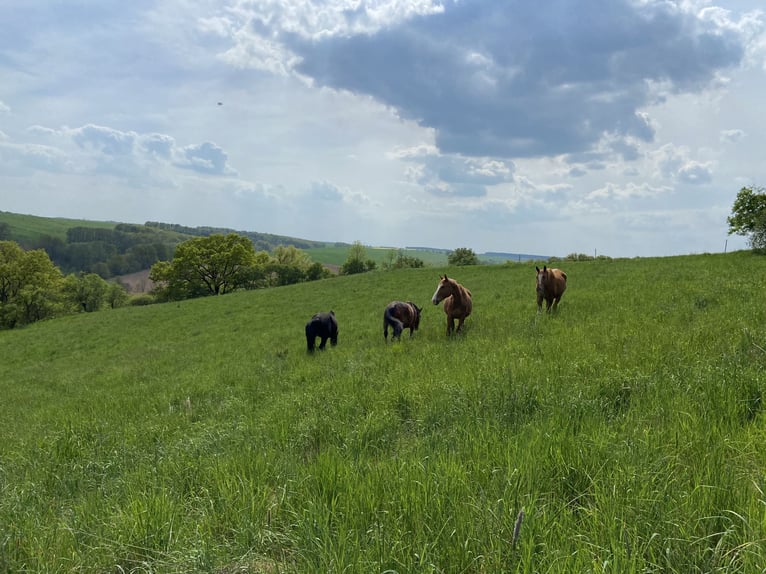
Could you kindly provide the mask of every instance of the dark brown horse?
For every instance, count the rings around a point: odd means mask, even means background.
[[[316,313],[305,326],[305,330],[308,352],[313,352],[315,348],[316,337],[321,339],[319,349],[324,350],[328,338],[333,346],[337,345],[338,339],[338,323],[333,310],[326,312]]]
[[[422,308],[418,308],[413,302],[392,301],[384,310],[384,337],[387,341],[389,325],[393,330],[392,340],[399,339],[403,330],[409,327],[410,331],[410,337],[412,337],[413,331],[418,329]]]
[[[441,279],[432,298],[432,303],[436,305],[443,300],[444,302],[443,308],[447,316],[447,335],[450,335],[455,329],[454,321],[457,319],[458,323],[456,332],[460,332],[466,318],[471,314],[472,308],[472,299],[471,292],[453,279],[448,278],[446,274]]]
[[[555,311],[562,296],[566,289],[567,283],[567,275],[562,270],[555,268],[548,268],[545,265],[542,270],[536,266],[537,275],[536,282],[536,286],[538,313],[542,311],[542,301],[546,300],[546,312]]]

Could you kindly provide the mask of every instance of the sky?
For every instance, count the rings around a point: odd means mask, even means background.
[[[134,223],[152,221],[263,232],[321,241],[392,247],[418,246],[559,256],[580,253],[621,257],[681,255],[748,248],[746,238],[728,235],[727,219],[738,191],[745,186],[766,187],[766,17],[761,0],[500,0],[68,0],[0,0],[0,210],[23,214]]]

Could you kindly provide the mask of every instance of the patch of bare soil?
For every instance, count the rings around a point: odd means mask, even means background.
[[[129,294],[139,294],[148,293],[153,289],[154,284],[149,277],[150,269],[140,271],[130,274],[115,277],[114,279],[121,284],[124,285]]]

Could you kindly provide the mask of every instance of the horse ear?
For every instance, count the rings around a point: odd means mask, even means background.
[[[546,272],[547,271],[547,267],[548,266],[544,265],[543,270],[543,272]]]
[[[536,270],[539,274],[540,270],[538,266],[537,267],[536,265]]]

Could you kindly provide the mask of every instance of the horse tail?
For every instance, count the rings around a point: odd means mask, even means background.
[[[392,307],[386,307],[384,314],[384,338],[388,339],[387,338],[388,334],[388,330],[389,324],[393,329],[393,338],[398,337],[404,329],[404,324],[393,314],[395,309]]]

